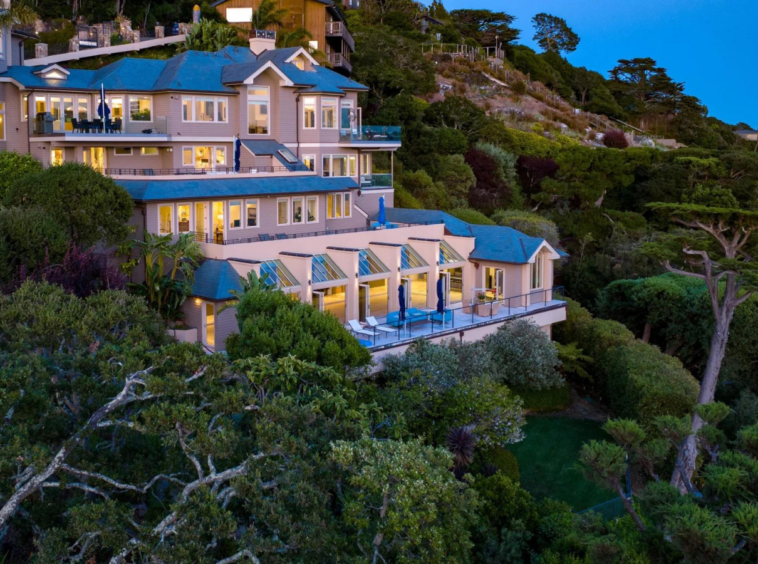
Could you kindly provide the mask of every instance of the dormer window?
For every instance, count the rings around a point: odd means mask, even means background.
[[[300,57],[298,55],[292,62],[298,69],[302,71],[305,70],[305,64],[304,60]]]
[[[69,71],[63,68],[58,65],[52,65],[34,73],[46,80],[67,80],[69,73],[70,75]]]

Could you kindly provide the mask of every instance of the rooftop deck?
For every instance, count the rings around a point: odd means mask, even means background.
[[[418,339],[464,338],[467,331],[476,335],[475,339],[496,331],[498,327],[506,321],[565,309],[566,303],[562,286],[546,290],[539,290],[527,294],[476,305],[461,304],[445,309],[444,317],[433,309],[422,310],[426,316],[408,319],[398,327],[395,314],[390,314],[389,324],[394,328],[395,332],[376,331],[374,336],[362,334],[356,335],[367,348],[377,357],[402,351],[395,350],[409,345]],[[382,317],[377,319],[383,326],[388,327],[388,317]],[[565,313],[558,319],[551,319],[551,322],[565,320]]]

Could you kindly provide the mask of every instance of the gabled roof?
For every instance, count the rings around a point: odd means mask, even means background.
[[[481,225],[470,224],[442,211],[432,210],[422,210],[398,208],[386,208],[386,217],[388,222],[409,223],[432,223],[441,222],[445,224],[446,230],[453,236],[476,237],[475,247],[468,259],[519,264],[525,264],[532,261],[536,252],[545,246],[557,256],[567,256],[566,253],[553,249],[544,239],[528,236],[510,227]],[[372,219],[377,220],[375,215]]]
[[[108,91],[187,91],[236,94],[238,92],[230,85],[242,83],[259,72],[276,72],[290,86],[296,87],[302,92],[344,95],[346,91],[367,90],[364,86],[338,73],[317,64],[312,65],[312,70],[302,71],[290,60],[300,52],[310,56],[300,47],[267,50],[257,56],[245,47],[227,47],[216,52],[187,51],[167,60],[135,58],[125,58],[97,70],[68,69],[68,76],[64,79],[45,78],[39,74],[48,66],[11,66],[6,72],[0,73],[0,80],[9,79],[27,88],[99,91],[102,83]]]
[[[213,259],[206,259],[194,273],[194,281],[191,294],[192,296],[209,300],[218,301],[235,299],[232,290],[241,292],[240,275],[228,261]]]
[[[202,198],[221,198],[266,195],[277,195],[331,192],[358,188],[357,182],[349,178],[325,178],[315,175],[260,178],[217,178],[182,180],[177,179],[163,180],[117,180],[117,183],[126,189],[134,200],[144,202],[171,201]]]

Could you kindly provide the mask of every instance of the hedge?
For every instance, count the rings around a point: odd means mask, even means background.
[[[567,320],[554,335],[557,340],[565,344],[577,343],[584,353],[594,358],[594,363],[588,367],[595,391],[619,417],[632,418],[646,425],[657,415],[670,415],[681,416],[691,412],[695,405],[699,389],[699,383],[683,366],[679,360],[660,351],[657,347],[638,341],[624,325],[615,321],[596,319],[576,302],[569,300]]]
[[[532,412],[544,412],[561,411],[567,408],[570,403],[570,390],[568,386],[564,385],[559,387],[553,387],[541,390],[515,389],[514,393],[522,399],[524,411]]]
[[[480,473],[484,470],[486,466],[492,466],[496,468],[511,480],[516,483],[520,483],[520,472],[518,460],[512,452],[502,447],[493,447],[486,449],[478,449],[476,453],[473,470]]]

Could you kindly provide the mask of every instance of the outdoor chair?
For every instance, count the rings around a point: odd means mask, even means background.
[[[260,234],[259,236],[259,240],[262,241],[269,241],[273,240],[271,236],[268,234]]]
[[[280,240],[287,239],[288,239],[288,235],[283,233],[278,233],[277,235],[276,233],[276,238]]]
[[[357,335],[363,335],[370,336],[375,338],[377,333],[373,330],[368,329],[363,327],[358,320],[349,320],[348,323],[352,332]]]
[[[387,325],[383,325],[378,322],[376,318],[372,316],[368,316],[366,319],[368,326],[375,331],[380,331],[384,333],[397,333],[399,338],[400,328],[398,327],[391,327]]]

